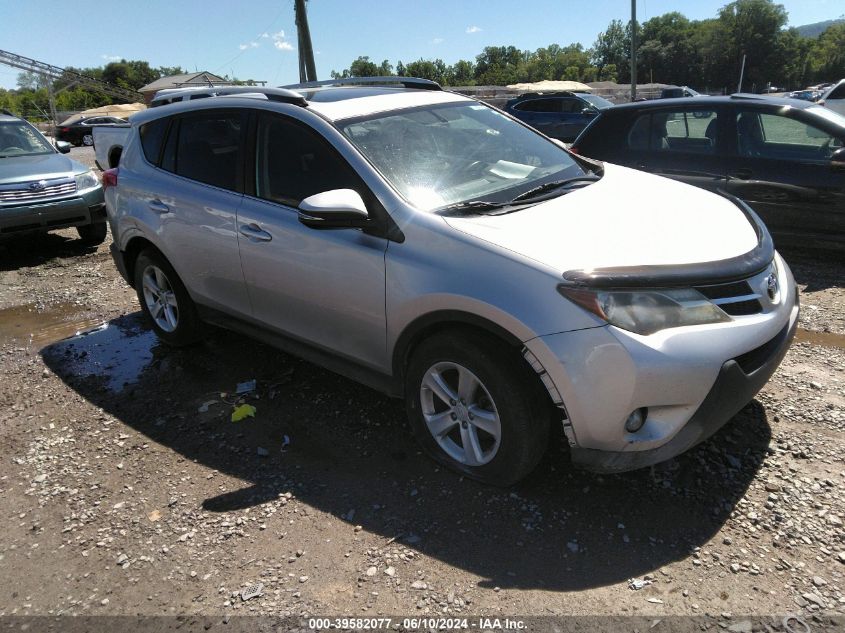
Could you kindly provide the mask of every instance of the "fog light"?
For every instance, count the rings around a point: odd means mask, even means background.
[[[631,433],[635,433],[641,429],[647,417],[647,408],[641,408],[633,411],[628,417],[625,423],[625,430]]]

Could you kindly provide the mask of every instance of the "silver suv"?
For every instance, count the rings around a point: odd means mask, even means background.
[[[164,106],[136,115],[118,168],[104,173],[115,260],[161,339],[182,346],[202,337],[204,321],[239,330],[404,400],[414,433],[432,456],[480,481],[508,485],[529,474],[544,453],[552,424],[562,424],[575,463],[596,471],[619,472],[663,461],[707,438],[751,400],[779,364],[795,332],[799,301],[792,275],[758,217],[743,203],[660,177],[581,158],[504,113],[472,99],[445,91],[366,86],[305,87],[298,91],[274,89],[252,96],[224,96]]]

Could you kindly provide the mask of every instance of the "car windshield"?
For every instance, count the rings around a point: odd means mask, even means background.
[[[592,105],[598,108],[604,108],[609,107],[614,104],[608,100],[596,95],[588,94],[579,94],[578,96]]]
[[[54,153],[53,149],[46,140],[28,124],[18,121],[0,122],[0,158],[15,156],[32,155]]]
[[[543,184],[585,176],[586,172],[569,154],[556,144],[486,105],[472,102],[435,105],[377,114],[339,122],[338,127],[402,196],[417,208],[435,210],[465,203],[505,203]]]

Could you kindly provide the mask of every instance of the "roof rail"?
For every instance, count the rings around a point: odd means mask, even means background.
[[[162,97],[170,99],[186,94],[193,95],[205,93],[212,97],[225,96],[237,96],[243,94],[255,95],[260,94],[265,96],[267,100],[288,103],[305,107],[309,104],[301,94],[288,89],[254,86],[213,86],[197,88],[169,89],[162,95],[163,91],[159,91],[153,99],[154,102]]]
[[[287,85],[280,87],[293,90],[300,89],[345,86],[389,86],[400,85],[404,88],[411,89],[434,90],[439,91],[443,89],[438,83],[427,79],[398,76],[381,76],[377,77],[360,77],[342,78]]]
[[[761,100],[772,100],[771,95],[758,94],[752,93],[734,93],[730,95],[730,99],[738,99]]]

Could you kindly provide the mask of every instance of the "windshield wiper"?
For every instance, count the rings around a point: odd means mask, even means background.
[[[463,211],[470,212],[478,212],[504,208],[513,206],[512,201],[498,202],[482,200],[470,200],[463,202],[457,203],[446,206],[440,209],[438,213],[445,214],[449,214],[453,212],[459,212]]]
[[[566,179],[549,182],[529,190],[515,197],[511,202],[516,202],[538,197],[542,194],[566,187],[568,185],[580,182],[594,182],[600,180],[600,177],[595,175],[584,175]]]

